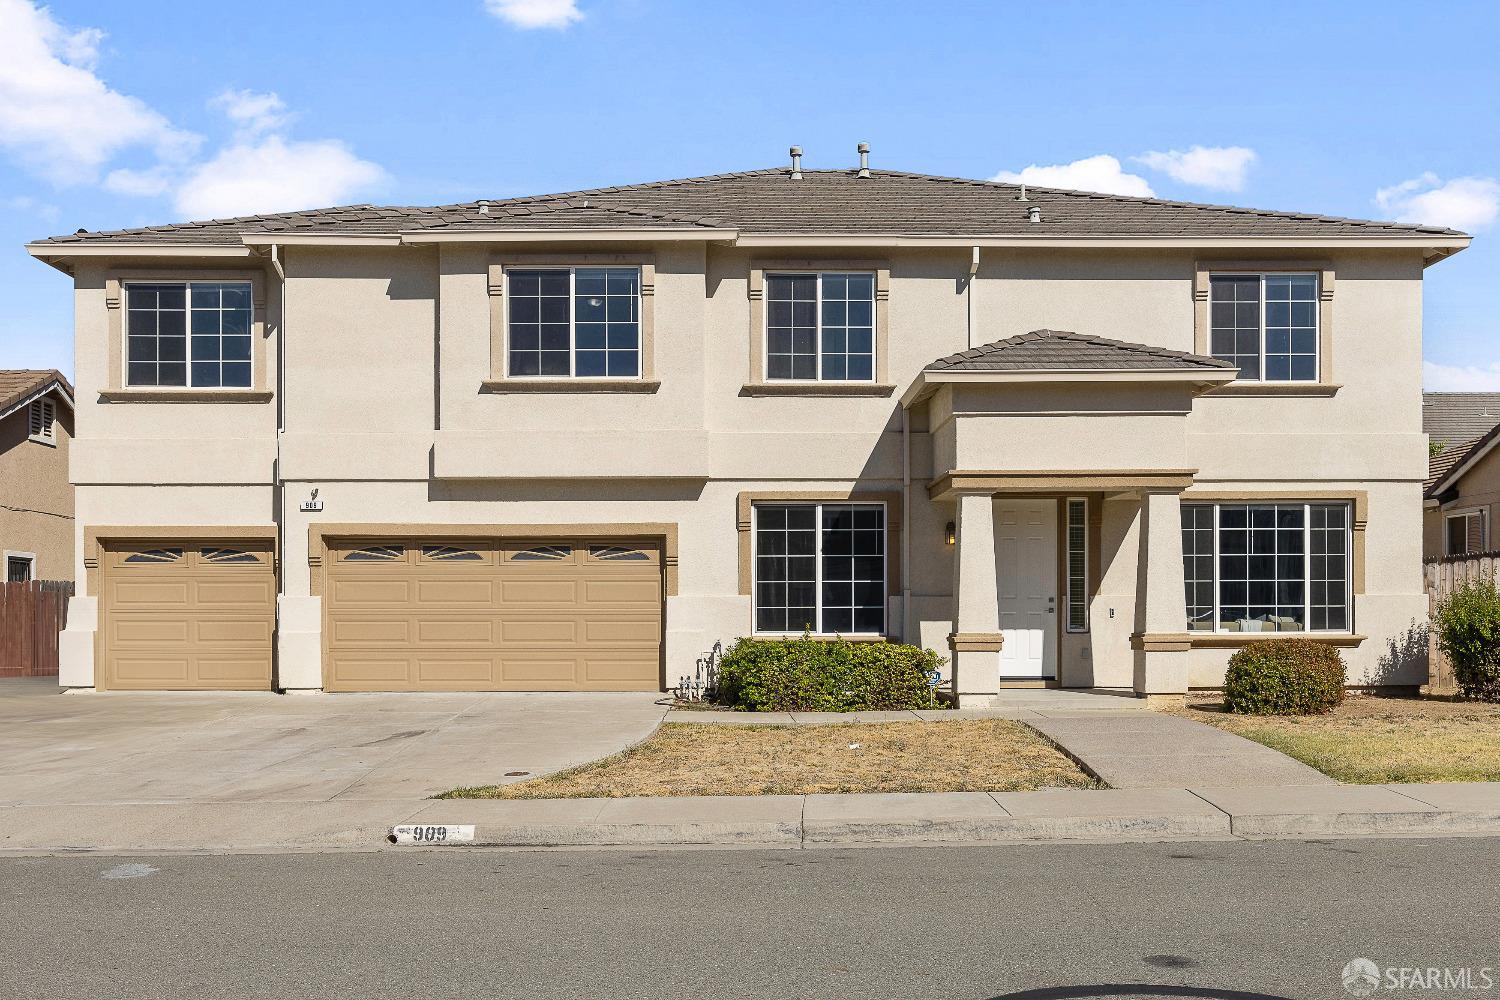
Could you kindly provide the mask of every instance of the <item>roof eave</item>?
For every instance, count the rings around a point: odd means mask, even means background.
[[[734,229],[704,227],[664,228],[654,228],[605,230],[593,229],[558,229],[450,232],[416,231],[400,233],[400,242],[404,245],[420,246],[446,243],[581,242],[601,243],[620,242],[670,242],[683,241],[696,242],[717,241],[734,242],[740,234]]]
[[[901,398],[902,406],[908,408],[926,398],[940,386],[946,384],[982,383],[1001,384],[1029,383],[1038,384],[1100,382],[1152,382],[1185,383],[1204,389],[1233,382],[1239,375],[1236,369],[1110,369],[942,370],[922,370]]]
[[[1162,248],[1216,248],[1282,249],[1349,248],[1382,249],[1417,248],[1448,251],[1431,259],[1441,259],[1467,247],[1472,241],[1469,236],[1432,234],[1384,234],[1364,236],[1202,236],[1064,235],[1040,233],[1036,235],[933,235],[873,233],[825,234],[821,235],[758,233],[740,235],[735,242],[745,247],[849,247],[872,246],[925,247],[1029,247],[1149,249]]]
[[[63,399],[70,411],[75,409],[74,398],[66,383],[60,377],[52,377],[16,401],[0,410],[0,420],[5,419],[27,406],[32,402],[56,391]]]

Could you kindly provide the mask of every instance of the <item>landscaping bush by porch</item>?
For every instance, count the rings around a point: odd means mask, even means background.
[[[723,658],[719,676],[719,701],[738,710],[768,712],[780,711],[827,712],[930,709],[942,707],[931,685],[931,676],[945,661],[934,652],[914,646],[882,642],[857,643],[844,640],[824,641],[806,637],[783,639],[739,639]]]
[[[1306,715],[1327,713],[1344,701],[1345,666],[1337,649],[1308,639],[1275,639],[1252,643],[1230,657],[1225,679],[1224,702],[1226,711],[1244,714],[1269,715]]]
[[[1433,626],[1437,631],[1439,647],[1452,663],[1455,677],[1463,698],[1500,703],[1500,593],[1493,578],[1486,577],[1463,584],[1439,602],[1434,615]]]

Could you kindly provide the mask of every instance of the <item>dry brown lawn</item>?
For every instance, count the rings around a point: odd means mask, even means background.
[[[1291,756],[1343,782],[1361,784],[1460,781],[1500,781],[1500,705],[1407,698],[1352,696],[1327,716],[1252,716],[1225,714],[1218,699],[1195,699],[1183,712],[1188,718],[1218,726]]]
[[[524,799],[545,798],[750,795],[888,792],[1012,791],[1051,787],[1090,788],[1101,786],[1049,742],[1025,725],[1003,720],[958,720],[950,721],[788,726],[665,724],[647,741],[622,753],[563,772],[512,784],[456,789],[439,797]]]

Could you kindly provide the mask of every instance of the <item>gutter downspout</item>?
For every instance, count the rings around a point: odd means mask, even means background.
[[[911,567],[911,464],[910,441],[910,409],[903,405],[902,410],[902,538],[901,577],[902,599],[902,621],[901,642],[913,645],[910,580]]]
[[[975,347],[975,319],[974,286],[980,264],[981,250],[980,246],[976,245],[971,248],[971,260],[968,273],[968,280],[966,290],[967,318],[968,326],[968,343],[969,349]]]
[[[285,493],[282,472],[282,437],[285,428],[286,414],[284,394],[285,382],[285,356],[287,341],[285,333],[287,284],[285,271],[279,256],[279,245],[273,243],[270,247],[270,262],[280,282],[278,300],[279,314],[277,328],[277,361],[275,379],[276,416],[277,420],[273,480],[273,517],[276,527],[276,578],[278,592],[285,590]],[[275,616],[275,625],[279,640],[280,608],[278,593]],[[274,652],[274,663],[279,681],[279,653]]]

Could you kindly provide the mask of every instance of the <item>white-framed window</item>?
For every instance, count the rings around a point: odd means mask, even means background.
[[[1066,630],[1071,633],[1080,633],[1088,630],[1087,555],[1087,500],[1083,498],[1071,498],[1066,501]]]
[[[636,266],[600,266],[592,267],[507,267],[505,285],[508,373],[511,377],[580,378],[639,378],[640,372],[641,269]]]
[[[1209,280],[1209,352],[1213,357],[1238,365],[1240,381],[1283,382],[1316,382],[1319,376],[1319,276],[1315,273],[1211,273]]]
[[[883,503],[759,503],[753,504],[755,632],[765,634],[884,635],[887,602],[886,511]]]
[[[1483,552],[1488,550],[1488,508],[1471,508],[1445,512],[1444,519],[1445,554],[1450,556]]]
[[[1239,632],[1348,632],[1352,626],[1350,509],[1348,503],[1334,502],[1182,504],[1182,537],[1187,625],[1190,631]]]
[[[5,582],[20,583],[29,582],[35,579],[35,570],[36,554],[27,552],[6,551],[4,560]]]
[[[834,381],[873,381],[875,377],[875,320],[876,276],[869,272],[786,272],[765,274],[766,328],[765,376],[769,380]]]
[[[252,384],[252,284],[247,281],[179,281],[175,282],[126,282],[124,288],[126,315],[126,361],[125,384],[131,387],[250,388]]]
[[[55,402],[49,398],[35,399],[28,406],[28,435],[30,440],[47,445],[55,445],[55,429],[56,413]]]

